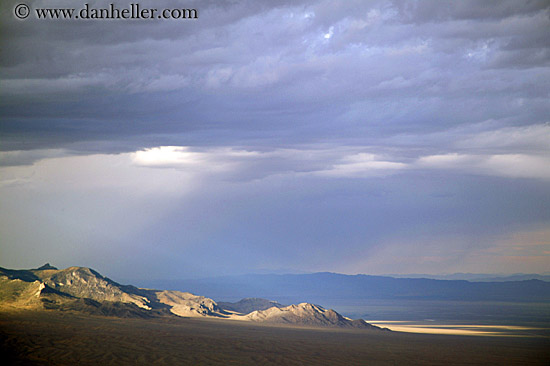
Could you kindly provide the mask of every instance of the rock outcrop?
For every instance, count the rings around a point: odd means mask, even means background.
[[[215,301],[209,298],[202,296],[198,296],[187,292],[173,291],[153,291],[155,298],[159,303],[167,305],[171,313],[179,316],[188,317],[206,316],[215,317],[227,317],[228,313],[221,309]]]

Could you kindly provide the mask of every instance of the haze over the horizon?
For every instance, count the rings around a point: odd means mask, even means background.
[[[199,18],[195,20],[18,20],[13,17],[14,0],[1,2],[0,105],[0,267],[29,268],[48,262],[59,267],[78,265],[91,267],[112,278],[159,278],[200,277],[257,272],[422,273],[550,273],[550,4],[546,1],[268,1],[140,1],[142,7],[182,7],[199,9]],[[27,1],[31,7],[82,6],[85,2],[47,1]],[[107,6],[109,1],[97,1],[94,6]],[[121,9],[131,1],[116,2]]]

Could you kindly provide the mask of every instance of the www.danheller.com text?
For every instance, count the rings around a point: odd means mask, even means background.
[[[108,7],[96,8],[85,2],[80,9],[72,8],[34,8],[34,14],[37,19],[79,19],[83,20],[106,19],[198,19],[198,10],[191,8],[168,8],[160,9],[142,6],[138,3],[131,3],[126,7],[120,8],[111,2]],[[14,9],[14,15],[20,19],[26,19],[32,12],[28,5],[24,4],[19,4]]]

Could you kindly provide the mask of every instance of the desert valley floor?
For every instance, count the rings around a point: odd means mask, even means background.
[[[131,319],[87,315],[68,312],[44,311],[13,311],[0,313],[0,340],[3,364],[14,365],[252,365],[537,365],[550,365],[550,339],[543,337],[484,337],[414,334],[352,329],[319,329],[274,325],[257,324],[215,319],[179,318]]]

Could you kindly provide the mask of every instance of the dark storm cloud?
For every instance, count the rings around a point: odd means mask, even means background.
[[[15,2],[9,1],[2,4],[2,54],[0,59],[2,132],[6,140],[1,149],[25,149],[89,141],[132,139],[134,150],[150,145],[151,135],[163,135],[170,141],[182,144],[205,144],[205,134],[220,144],[278,138],[279,142],[298,143],[332,139],[355,139],[355,143],[370,143],[373,138],[405,133],[426,133],[493,120],[499,121],[503,127],[547,122],[550,75],[548,69],[550,21],[546,2],[470,2],[346,1],[298,2],[294,1],[188,2],[154,2],[156,8],[172,6],[196,7],[200,12],[200,19],[191,21],[64,21],[15,20],[11,13]],[[47,2],[48,6],[59,4],[79,6],[73,2]],[[27,136],[25,145],[17,138],[23,133]],[[32,2],[31,7],[43,6],[45,2]]]
[[[541,11],[548,11],[548,6],[547,2],[543,0],[518,2],[513,0],[479,2],[475,0],[453,1],[439,1],[435,0],[419,1],[397,0],[393,2],[399,10],[404,19],[416,22],[433,22],[449,20],[476,20],[499,19],[507,18],[515,16],[529,15]]]

